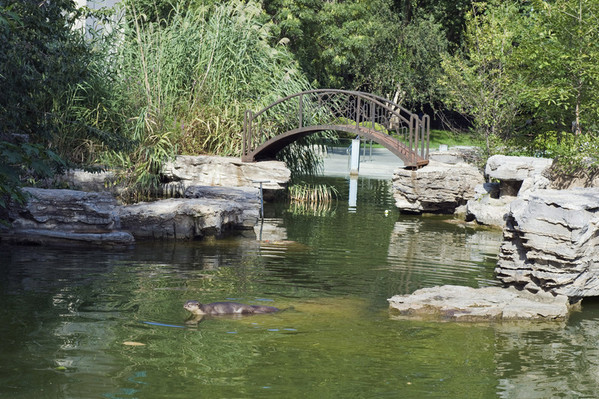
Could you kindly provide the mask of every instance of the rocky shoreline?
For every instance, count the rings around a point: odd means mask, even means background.
[[[463,161],[458,154],[453,156],[450,163],[434,163],[432,168],[415,171],[396,171],[393,181],[396,204],[401,211],[412,213],[434,212],[459,215],[471,222],[503,229],[503,236],[498,263],[495,271],[502,288],[494,287],[479,288],[440,286],[419,290],[410,295],[395,296],[388,299],[391,313],[404,317],[435,318],[443,320],[474,321],[527,319],[532,320],[565,320],[572,309],[577,309],[582,298],[599,296],[599,188],[593,187],[555,190],[549,177],[552,159],[495,155],[487,161],[484,175]],[[559,188],[567,188],[562,180]]]
[[[72,171],[61,178],[61,184],[77,189],[53,189],[25,188],[29,198],[26,204],[9,207],[9,226],[0,226],[0,241],[29,244],[131,246],[136,240],[159,239],[199,239],[211,236],[219,237],[229,231],[252,230],[258,220],[261,200],[259,186],[261,181],[266,190],[279,190],[285,187],[290,178],[290,172],[282,162],[273,161],[253,164],[244,163],[235,158],[199,156],[195,157],[178,157],[174,162],[167,164],[163,172],[166,181],[165,190],[180,197],[127,205],[119,204],[116,197],[120,187],[109,184],[113,176],[109,172],[96,174]]]

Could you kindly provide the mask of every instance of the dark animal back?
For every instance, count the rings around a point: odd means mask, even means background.
[[[279,311],[279,309],[275,307],[269,306],[265,306],[253,305],[252,308],[254,309],[254,313],[268,313],[275,312]]]

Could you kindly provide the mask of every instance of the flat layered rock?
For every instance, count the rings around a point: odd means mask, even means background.
[[[190,198],[170,199],[130,205],[119,205],[114,197],[108,192],[89,192],[60,189],[24,189],[29,195],[28,201],[23,205],[13,204],[9,207],[8,217],[9,223],[0,226],[0,239],[7,242],[35,244],[86,244],[116,246],[133,244],[136,239],[195,239],[210,236],[219,236],[229,230],[252,230],[258,219],[260,206],[259,190],[254,188],[190,187],[185,194]]]
[[[270,190],[279,190],[284,188],[290,180],[291,172],[282,161],[242,162],[239,158],[231,157],[207,156],[187,156],[179,155],[172,161],[165,164],[162,170],[162,175],[171,187],[172,191],[183,191],[191,186],[252,187],[258,187],[257,181],[263,181],[263,188]]]
[[[119,212],[122,228],[132,233],[136,239],[195,239],[207,236],[219,236],[228,230],[239,229],[252,229],[258,218],[259,206],[254,203],[215,199],[191,198],[193,199],[169,199],[152,202],[140,203],[122,207]]]
[[[491,179],[511,181],[523,181],[530,177],[547,173],[554,160],[548,158],[526,157],[499,155],[492,155],[487,161],[485,170],[485,174]]]
[[[121,231],[120,221],[116,212],[118,205],[117,201],[110,193],[86,192],[74,190],[54,189],[25,188],[24,192],[28,195],[28,200],[23,204],[11,204],[8,209],[8,224],[0,227],[0,238],[4,241],[10,242],[43,245],[72,245],[83,244],[114,246],[128,246],[134,243],[134,238],[129,232]]]
[[[536,294],[526,291],[520,291],[513,287],[506,288],[496,287],[473,288],[461,286],[447,285],[420,289],[409,295],[397,295],[388,299],[391,314],[402,317],[411,317],[431,319],[458,321],[529,320],[565,320],[568,316],[571,307],[567,296],[561,295],[554,295],[544,292],[540,292]]]

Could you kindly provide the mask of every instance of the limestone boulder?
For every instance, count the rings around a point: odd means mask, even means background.
[[[120,220],[117,212],[118,204],[114,197],[110,193],[87,192],[73,190],[25,188],[24,192],[29,196],[27,202],[22,205],[14,204],[9,207],[9,226],[4,226],[0,233],[3,239],[11,241],[41,244],[52,243],[85,243],[115,245],[128,245],[134,242],[133,236],[121,230]]]
[[[55,184],[59,186],[65,186],[71,189],[76,190],[92,192],[100,192],[109,191],[117,194],[121,192],[123,188],[115,183],[117,180],[117,175],[112,171],[100,171],[92,172],[79,169],[70,169],[63,174],[55,177]]]
[[[543,292],[536,294],[526,291],[520,291],[513,287],[504,288],[496,287],[473,288],[461,286],[447,285],[420,289],[409,295],[397,295],[388,299],[392,317],[404,318],[413,317],[420,318],[469,322],[476,321],[543,320],[549,321],[556,320],[565,320],[568,316],[571,309],[568,297],[563,295],[554,295]]]
[[[467,220],[474,220],[480,224],[503,228],[510,207],[510,203],[518,197],[524,197],[537,190],[549,187],[551,183],[544,175],[548,173],[552,160],[540,158],[526,157],[516,157],[496,155],[489,158],[485,170],[488,179],[494,182],[476,186],[474,197],[468,201],[466,213]]]
[[[496,272],[499,279],[506,284],[522,287],[532,291],[545,291],[574,298],[586,297],[599,295],[599,188],[582,188],[569,190],[538,190],[512,202],[505,229]]]
[[[466,163],[471,164],[475,164],[480,161],[481,155],[480,148],[467,146],[456,146],[449,148],[444,148],[442,146],[436,151],[431,151],[429,154],[429,160],[437,162],[451,164]]]
[[[208,236],[220,236],[227,230],[240,229],[252,229],[258,219],[259,205],[239,201],[197,198],[191,199],[185,199],[177,198],[137,204],[121,207],[119,214],[122,227],[133,234],[136,239],[196,239]]]
[[[528,178],[535,175],[542,175],[547,173],[553,162],[553,159],[532,157],[523,157],[499,155],[495,155],[490,157],[487,161],[485,169],[485,174],[491,179],[513,181],[523,181]]]
[[[427,212],[451,214],[455,212],[458,207],[466,204],[474,195],[474,188],[485,181],[481,172],[474,166],[465,163],[447,164],[431,161],[428,165],[418,170],[396,169],[393,176],[393,190],[396,207],[404,212],[419,213]]]
[[[165,164],[162,170],[162,175],[167,184],[166,190],[184,192],[189,186],[213,186],[236,187],[259,187],[259,181],[263,181],[263,189],[270,190],[279,190],[284,188],[290,180],[291,173],[284,163],[279,161],[266,161],[250,163],[242,162],[239,158],[211,156],[184,156],[180,155],[174,160]]]
[[[284,163],[279,161],[267,161],[251,163],[243,162],[238,158],[232,157],[206,156],[178,156],[172,161],[165,163],[161,172],[161,177],[164,182],[158,194],[168,197],[183,197],[186,189],[193,186],[245,187],[259,188],[259,181],[263,181],[263,189],[271,191],[284,189],[289,181],[291,173]],[[118,183],[117,175],[113,170],[93,172],[81,170],[69,170],[65,174],[56,177],[55,181],[48,184],[56,184],[76,190],[89,191],[108,191],[119,196],[125,189],[124,185]]]

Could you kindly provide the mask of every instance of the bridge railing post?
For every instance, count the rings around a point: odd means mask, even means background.
[[[372,127],[370,127],[374,130],[376,130],[375,119],[375,105],[372,101],[370,104],[370,110]]]
[[[360,124],[360,115],[361,103],[361,99],[358,95],[357,100],[357,106],[355,110],[356,129],[357,130],[359,130]]]
[[[299,104],[298,108],[299,126],[300,130],[303,126],[303,94],[299,96]]]
[[[248,148],[252,149],[253,147],[253,131],[252,127],[253,123],[253,115],[252,117],[253,112],[249,109],[248,116],[248,133],[247,137],[248,143]]]
[[[426,152],[424,155],[424,159],[429,159],[430,143],[430,116],[425,114],[423,118],[423,127],[425,131],[423,133],[426,139]]]

